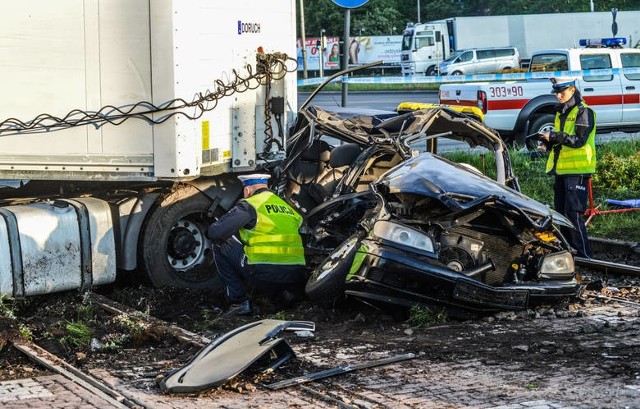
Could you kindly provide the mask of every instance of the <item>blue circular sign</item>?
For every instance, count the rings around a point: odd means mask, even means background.
[[[334,3],[342,7],[347,8],[356,8],[361,6],[368,2],[368,0],[332,0]]]

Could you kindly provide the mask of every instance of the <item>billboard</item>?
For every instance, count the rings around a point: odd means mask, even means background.
[[[399,35],[395,36],[365,36],[351,37],[349,47],[349,65],[360,65],[382,60],[385,65],[399,65],[400,61],[402,36]],[[318,45],[321,38],[311,37],[306,39],[307,70],[319,70],[320,58],[320,54],[322,51],[323,60],[323,69],[340,69],[341,50],[341,45],[339,37],[326,37],[326,47],[322,50]],[[297,70],[303,70],[301,39],[297,40],[297,58],[299,65]]]
[[[307,70],[319,70],[320,58],[320,54],[322,51],[323,59],[323,69],[340,69],[340,48],[339,37],[325,37],[326,44],[324,50],[319,47],[320,37],[307,37],[306,42]],[[297,53],[298,69],[299,71],[303,70],[303,61],[301,41],[299,38],[297,41]]]

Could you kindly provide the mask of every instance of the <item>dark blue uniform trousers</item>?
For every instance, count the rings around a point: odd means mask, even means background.
[[[291,291],[297,294],[304,290],[304,285],[308,276],[304,265],[291,265],[249,264],[243,248],[243,244],[234,236],[222,243],[213,245],[214,262],[225,287],[225,295],[229,303],[237,304],[247,300],[246,288],[245,283],[273,299],[278,293],[287,290]]]
[[[590,244],[589,244],[585,222],[583,216],[587,206],[588,200],[588,181],[590,177],[587,175],[556,175],[554,185],[554,206],[557,211],[567,217],[573,224],[577,230],[567,229],[563,229],[562,233],[570,242],[572,246],[577,250],[578,256],[590,258],[591,254]]]

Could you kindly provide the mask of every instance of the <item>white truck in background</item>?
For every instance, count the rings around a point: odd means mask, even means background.
[[[597,132],[625,131],[632,132],[640,131],[640,48],[620,48],[625,38],[603,38],[583,42],[592,46],[580,48],[540,50],[532,55],[529,71],[530,78],[519,80],[441,84],[439,91],[439,103],[455,106],[472,106],[481,109],[484,114],[484,122],[497,131],[507,141],[523,145],[527,136],[553,129],[557,99],[551,92],[550,76],[573,72],[577,80],[576,84],[584,100],[596,113]]]
[[[625,36],[629,44],[636,44],[640,38],[640,11],[620,11],[614,16],[611,12],[534,14],[491,16],[457,17],[418,24],[408,24],[403,33],[401,57],[401,68],[404,75],[420,74],[431,75],[437,74],[438,64],[456,51],[472,48],[513,46],[518,49],[523,66],[525,68],[533,52],[543,49],[578,47],[579,39],[586,38],[611,37],[615,23],[616,32],[612,36]]]
[[[217,280],[205,232],[210,222],[233,205],[243,190],[234,173],[256,171],[284,157],[284,130],[297,109],[295,46],[296,37],[295,0],[221,2],[206,0],[27,0],[3,4],[3,23],[1,27],[0,103],[0,296],[22,297],[114,283],[117,271],[145,271],[153,285],[209,289]]]

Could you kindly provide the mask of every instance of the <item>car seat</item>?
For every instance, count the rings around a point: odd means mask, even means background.
[[[362,151],[361,147],[357,144],[353,143],[347,143],[334,147],[330,154],[329,161],[329,165],[326,172],[318,177],[317,181],[310,186],[309,192],[316,201],[316,204],[320,204],[328,198],[333,196],[338,185],[350,167]]]

